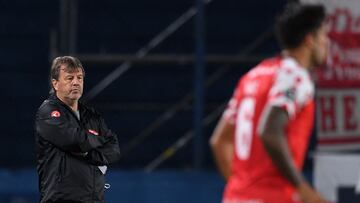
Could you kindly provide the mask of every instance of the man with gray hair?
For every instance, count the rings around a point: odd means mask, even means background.
[[[117,135],[110,131],[99,113],[79,101],[82,96],[85,72],[81,63],[77,58],[69,56],[64,56],[55,58],[52,64],[50,74],[50,79],[51,89],[49,98],[44,101],[40,107],[36,115],[35,126],[35,135],[37,150],[37,168],[39,179],[40,202],[43,203],[91,203],[97,203],[104,202],[104,189],[105,183],[104,176],[108,165],[115,162],[119,159],[120,155]]]

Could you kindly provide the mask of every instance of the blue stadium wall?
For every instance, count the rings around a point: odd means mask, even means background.
[[[221,201],[221,196],[223,188],[223,180],[216,174],[212,172],[183,172],[165,171],[149,173],[139,172],[130,172],[115,170],[109,170],[106,180],[112,186],[105,191],[106,203],[182,203],[186,202],[193,203],[203,202],[210,203],[217,203]],[[20,170],[14,171],[4,170],[0,170],[0,203],[38,203],[39,199],[39,195],[37,185],[37,175],[35,170]]]

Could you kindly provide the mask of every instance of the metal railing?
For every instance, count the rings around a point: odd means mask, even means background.
[[[197,9],[194,6],[189,9],[172,23],[161,32],[152,39],[143,47],[138,50],[135,54],[136,58],[142,58],[146,56],[149,52],[160,44],[172,34],[193,17],[197,13]],[[118,78],[132,67],[132,63],[130,61],[126,61],[105,77],[86,94],[84,98],[86,100],[90,100],[97,96],[97,95]],[[204,0],[205,5],[209,4],[213,0]]]
[[[163,124],[167,121],[171,119],[177,112],[185,107],[192,101],[193,97],[193,92],[190,92],[177,103],[163,114],[151,124],[146,128],[136,137],[131,141],[125,151],[126,153],[133,148],[141,143],[144,139],[148,137],[157,129]],[[193,137],[193,130],[190,130],[186,133],[180,138],[172,145],[165,150],[157,157],[147,165],[144,169],[145,171],[150,172],[157,168],[163,162],[171,157],[180,149],[188,143]],[[262,34],[255,40],[247,46],[240,52],[239,56],[246,57],[246,55],[257,49],[258,47],[273,35],[273,31],[272,26]],[[231,70],[231,66],[224,66],[220,68],[206,80],[206,87],[208,87],[227,73]],[[219,116],[225,107],[226,103],[224,103],[218,108],[212,112],[204,118],[202,123],[204,127],[208,126],[212,122]]]

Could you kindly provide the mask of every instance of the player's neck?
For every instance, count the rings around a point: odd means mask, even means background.
[[[311,61],[310,58],[311,57],[310,54],[306,48],[300,47],[298,48],[284,51],[285,55],[289,56],[295,59],[300,65],[306,69],[310,69],[311,64],[310,61]]]

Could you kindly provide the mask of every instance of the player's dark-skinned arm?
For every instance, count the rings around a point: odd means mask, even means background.
[[[108,128],[103,118],[99,117],[99,126],[100,132],[99,136],[105,136],[109,141],[104,145],[98,148],[92,150],[87,154],[86,159],[90,164],[97,165],[108,165],[113,163],[119,160],[120,158],[120,152],[118,139],[117,135],[110,130]]]
[[[265,116],[264,121],[264,125],[263,129],[260,129],[260,133],[263,144],[267,152],[275,165],[281,173],[290,183],[296,187],[304,203],[325,203],[326,201],[316,192],[312,188],[303,177],[300,171],[296,169],[295,165],[292,158],[287,142],[284,130],[289,120],[289,117],[287,113],[284,109],[277,107],[271,107],[268,112]]]
[[[227,181],[231,174],[231,169],[232,161],[234,153],[234,125],[230,123],[225,119],[221,118],[214,131],[210,139],[210,144],[215,160],[216,164],[222,175],[225,179]]]
[[[94,135],[81,128],[70,122],[63,112],[60,112],[60,117],[51,117],[51,108],[47,107],[43,107],[46,109],[40,109],[40,110],[36,118],[35,125],[37,131],[41,137],[49,142],[55,146],[65,151],[70,152],[81,152],[85,153],[91,150],[102,146],[110,140],[106,137],[102,137]],[[55,108],[59,111],[59,108]]]

